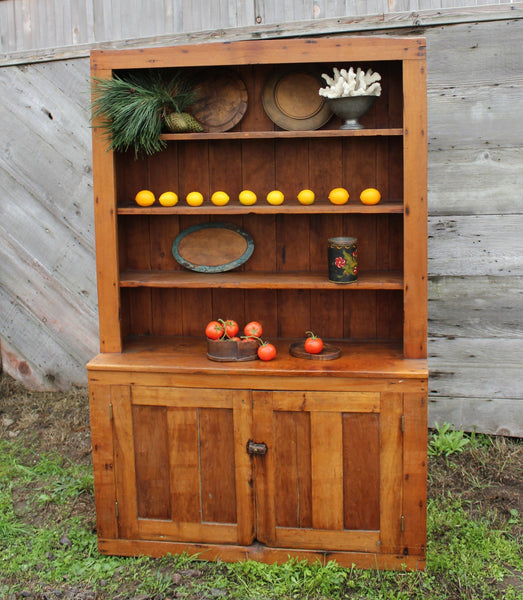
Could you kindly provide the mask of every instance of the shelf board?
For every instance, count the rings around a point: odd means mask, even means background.
[[[351,137],[394,136],[403,136],[403,128],[366,128],[357,130],[328,129],[308,131],[288,131],[284,130],[262,131],[239,131],[217,132],[189,133],[167,133],[161,134],[160,139],[168,141],[211,140],[222,140],[231,139],[248,140],[271,139],[300,138]]]
[[[282,272],[278,273],[255,271],[232,271],[212,274],[189,271],[155,271],[134,270],[121,272],[120,277],[120,287],[130,288],[139,287],[164,288],[196,288],[267,289],[352,290],[356,289],[373,290],[403,290],[403,280],[402,273],[398,271],[380,271],[368,272],[360,274],[357,281],[349,284],[337,284],[329,281],[325,272]]]
[[[120,215],[130,215],[147,214],[151,215],[192,214],[226,215],[241,214],[403,214],[403,203],[399,201],[380,202],[379,204],[368,206],[361,203],[348,203],[342,206],[319,202],[311,205],[302,205],[293,200],[278,206],[267,205],[264,200],[258,204],[247,206],[234,202],[222,207],[216,206],[210,202],[206,202],[198,207],[191,207],[182,202],[173,207],[154,206],[148,207],[140,207],[134,204],[119,206],[116,212]]]
[[[203,334],[201,338],[165,336],[160,337],[138,336],[125,340],[123,353],[107,353],[98,355],[87,365],[88,371],[105,371],[163,373],[221,376],[240,375],[237,383],[232,379],[227,380],[227,387],[245,386],[245,377],[254,376],[249,382],[249,386],[267,388],[266,376],[274,376],[287,379],[289,389],[293,387],[292,378],[315,377],[322,376],[367,378],[371,377],[394,378],[427,378],[427,361],[423,359],[404,359],[401,340],[324,340],[340,348],[341,355],[339,359],[318,361],[294,357],[289,354],[289,346],[295,339],[269,339],[277,348],[277,357],[268,363],[258,360],[243,362],[216,362],[207,358],[206,340]]]

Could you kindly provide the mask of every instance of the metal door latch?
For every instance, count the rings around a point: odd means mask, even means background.
[[[247,453],[251,455],[265,455],[267,452],[267,445],[264,443],[257,443],[251,440],[249,440],[247,444]]]

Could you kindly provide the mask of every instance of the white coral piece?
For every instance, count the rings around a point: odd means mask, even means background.
[[[319,95],[329,98],[337,98],[354,96],[371,95],[377,96],[381,95],[381,78],[380,74],[369,69],[365,72],[358,66],[356,73],[351,65],[350,70],[344,69],[333,68],[333,77],[323,73],[322,75],[328,86],[324,88],[320,88]]]

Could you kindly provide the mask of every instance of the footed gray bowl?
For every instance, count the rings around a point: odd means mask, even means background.
[[[337,116],[344,120],[344,122],[339,129],[362,129],[365,127],[360,124],[358,119],[365,115],[375,102],[377,96],[348,96],[350,97],[332,98],[327,99],[328,106]]]

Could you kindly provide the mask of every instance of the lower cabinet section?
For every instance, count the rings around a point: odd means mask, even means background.
[[[322,561],[336,560],[340,565],[376,568],[424,568],[426,491],[426,380],[392,382],[364,381],[353,391],[221,389],[148,385],[146,376],[139,384],[106,383],[96,377],[90,382],[92,431],[99,546],[103,553],[160,555],[169,552],[197,553],[202,559],[284,561],[291,557]]]

